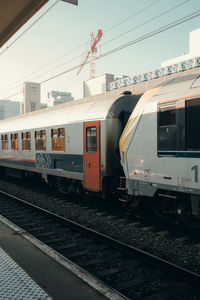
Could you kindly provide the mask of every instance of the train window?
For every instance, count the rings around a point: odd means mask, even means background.
[[[40,138],[45,139],[46,139],[46,131],[45,130],[41,130],[40,133]]]
[[[176,106],[172,105],[174,106],[166,106],[160,107],[159,122],[159,126],[164,126],[175,125],[176,123]]]
[[[2,149],[4,150],[8,150],[8,136],[9,135],[5,134],[1,136],[2,142]]]
[[[186,146],[186,150],[200,150],[200,139],[198,138],[200,129],[200,117],[199,119],[200,113],[200,98],[196,98],[194,99],[190,99],[186,100]]]
[[[18,133],[13,133],[15,134],[11,134],[11,150],[18,150]]]
[[[44,130],[38,130],[40,131],[35,131],[35,149],[38,150],[44,150],[45,152],[46,148],[46,131]]]
[[[91,126],[93,127],[87,127],[86,132],[86,151],[89,152],[96,152],[97,150],[97,130],[96,126]]]
[[[63,128],[59,128],[57,129],[53,129],[51,130],[52,144],[52,151],[65,151],[65,129]]]
[[[22,135],[22,150],[29,150],[30,152],[31,148],[31,133],[29,132],[23,132]]]
[[[158,151],[172,151],[177,150],[178,145],[177,142],[177,113],[176,104],[171,104],[165,105],[167,104],[163,104],[158,107]]]
[[[57,134],[58,130],[56,129],[52,129],[51,132],[51,136],[52,138],[57,137]]]
[[[58,128],[58,133],[59,137],[64,137],[65,136],[65,132],[64,128]]]
[[[35,131],[35,139],[40,139],[40,131]]]

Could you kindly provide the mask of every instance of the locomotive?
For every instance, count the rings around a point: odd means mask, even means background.
[[[197,73],[170,79],[148,91],[141,97],[127,92],[119,98],[94,100],[87,98],[30,113],[10,119],[0,120],[0,133],[1,137],[0,150],[0,163],[1,173],[13,174],[32,178],[39,177],[51,185],[64,192],[93,193],[109,200],[112,195],[119,200],[130,204],[130,207],[137,208],[144,202],[150,203],[157,213],[166,216],[176,216],[198,218],[200,214],[199,203],[200,198],[199,177],[200,140],[198,133],[200,126],[200,75]]]
[[[171,79],[146,92],[141,98],[132,113],[124,130],[120,139],[120,145],[121,161],[126,179],[125,186],[129,197],[136,205],[142,197],[148,200],[153,199],[152,204],[158,213],[165,216],[195,217],[199,217],[200,192],[199,177],[200,139],[198,135],[200,128],[200,74],[193,74]]]

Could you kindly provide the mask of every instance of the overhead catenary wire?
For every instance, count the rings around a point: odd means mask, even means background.
[[[192,0],[186,0],[182,2],[167,10],[140,24],[111,39],[103,43],[100,47],[107,44],[120,37],[138,28],[147,24],[164,15],[181,6]],[[68,63],[81,57],[82,57],[82,54],[81,54],[57,66],[56,66],[37,76],[38,78],[43,76],[59,68]],[[83,44],[82,44],[55,60],[51,63],[49,63],[41,67],[30,74],[30,75],[34,75],[36,72],[40,70],[56,61],[57,61],[71,53],[76,50],[82,47]],[[160,0],[156,1],[155,1],[149,5],[132,15],[118,23],[116,24],[118,25],[122,23],[126,20],[130,19],[130,17],[134,16],[137,14],[138,14],[154,4]],[[21,87],[21,80],[16,82],[20,82],[9,90],[11,91],[17,88]],[[107,32],[113,28],[115,27],[113,26],[108,29]],[[1,92],[6,89],[6,87],[0,91]],[[27,78],[27,76],[22,78]],[[20,83],[20,87],[19,85]]]
[[[100,59],[104,57],[119,51],[128,47],[132,45],[142,41],[146,39],[156,35],[160,33],[170,29],[181,24],[199,16],[200,16],[200,10],[198,10],[194,12],[189,14],[184,17],[170,23],[166,25],[162,26],[157,29],[142,36],[129,42],[122,45],[111,50],[96,57],[96,59]],[[41,84],[51,80],[65,74],[77,69],[78,68],[79,68],[81,64],[78,65],[73,67],[54,76],[40,82]]]
[[[175,27],[186,22],[199,16],[200,16],[200,10],[198,10],[185,16],[181,18],[163,26],[159,27],[159,28],[148,33],[131,41],[113,49],[96,57],[96,59],[100,59],[104,57],[108,56],[112,54],[128,47],[135,44],[140,42],[146,39],[154,36],[160,33]],[[51,80],[61,76],[67,73],[71,72],[75,70],[81,66],[81,64],[80,64],[71,68],[44,80],[39,83],[41,84],[45,83]]]
[[[183,5],[187,3],[192,0],[186,0],[182,2],[167,10],[166,10],[159,14],[153,17],[146,21],[141,23],[126,31],[107,41],[105,41],[105,42],[101,44],[101,47],[117,39],[118,38],[119,38],[130,32],[143,26],[149,23],[166,14]]]
[[[54,3],[41,15],[32,23],[18,36],[8,45],[6,47],[3,51],[0,52],[0,56],[6,51],[14,44],[25,34],[38,22],[55,6],[60,0],[56,0],[55,3]]]
[[[199,16],[200,16],[200,10],[198,10],[194,12],[189,14],[184,17],[170,23],[166,25],[162,26],[155,30],[140,37],[136,39],[124,44],[109,51],[95,58],[98,59],[102,58],[104,57],[121,50],[146,39],[156,35],[160,33],[170,29],[188,21]]]
[[[136,12],[128,17],[127,17],[104,31],[104,35],[115,28],[123,23],[124,23],[135,16],[136,16],[143,12],[157,3],[161,1],[162,0],[154,0],[154,1]],[[83,46],[83,42],[82,44],[58,58],[51,62],[43,66],[27,75],[23,77],[20,81],[21,84],[21,80],[25,79],[30,76],[33,75],[35,75],[35,73],[53,63],[55,63],[55,61],[57,61],[61,59],[67,55],[82,47]],[[54,7],[60,0],[58,0],[41,16],[42,18],[44,14],[48,13],[50,9]],[[4,90],[9,87],[16,83],[16,82],[15,82],[2,89]],[[36,22],[29,28],[29,29],[34,26]],[[13,86],[12,90],[17,88]],[[24,31],[24,33],[22,34],[24,34],[28,31]],[[1,93],[2,91],[2,90],[0,91]],[[37,76],[40,77],[42,76]],[[1,52],[0,54],[1,56]],[[86,52],[87,54],[87,51]],[[81,58],[81,55],[80,56]],[[56,70],[56,67],[55,68]],[[18,88],[18,85],[17,86]]]
[[[21,81],[26,79],[32,75],[34,76],[35,74],[36,73],[42,69],[52,64],[66,56],[72,53],[78,49],[80,49],[83,45],[83,43],[73,49],[69,51],[60,57],[55,59],[52,61],[42,66],[28,74],[22,77],[21,79],[14,82],[8,85],[2,89],[0,91],[1,92],[10,87],[14,85],[16,85],[15,86],[8,90],[12,90],[19,86],[19,83],[21,83]],[[59,67],[69,62],[82,56],[82,54],[80,55],[75,57],[70,60],[69,60],[58,66]],[[41,77],[41,75],[37,76],[40,77]],[[56,66],[55,69],[57,68]],[[47,72],[48,74],[48,71]]]
[[[140,14],[141,13],[142,13],[147,9],[151,7],[157,3],[161,1],[162,0],[154,0],[154,1],[141,9],[134,13],[128,17],[125,18],[119,22],[112,26],[106,30],[104,32],[104,37],[105,35],[105,34],[119,26],[127,21],[132,18]]]
[[[192,18],[194,18],[198,16],[198,11],[196,11],[184,17],[170,23],[171,24],[165,25],[163,26],[150,33],[145,34],[145,35],[127,43],[113,49],[109,50],[109,51],[98,56],[96,59],[99,59],[118,51],[122,49],[128,47],[129,45],[127,44],[131,43],[134,44],[139,42],[147,38],[157,34],[162,31],[164,31],[171,28],[165,27],[167,26],[171,26],[173,27],[178,25],[180,24],[175,24],[175,23],[180,21],[185,22]],[[61,76],[65,74],[73,71],[80,67],[81,64],[76,65],[78,66],[73,66],[73,67],[48,78],[41,81],[40,83],[42,84],[49,81],[53,79]],[[142,26],[142,24],[146,24],[148,22],[153,21],[153,19],[157,18],[168,12],[169,12],[178,7],[192,0],[186,0],[181,3],[166,11],[165,11],[153,18],[148,20],[145,22],[137,26]],[[49,72],[51,72],[49,71],[48,71],[39,76],[39,77],[43,76]],[[79,57],[77,56],[78,57],[73,58],[70,60],[68,61],[71,61]],[[56,67],[52,69],[51,70],[51,71],[58,68]],[[21,93],[21,92],[17,93],[14,95]],[[65,64],[63,64],[59,66],[58,67],[59,67],[63,65]],[[7,98],[10,97],[12,96],[7,96]],[[186,18],[190,18],[188,19],[186,21]],[[132,29],[129,30],[133,30],[133,27]],[[197,15],[194,14],[197,13]]]
[[[51,69],[47,71],[40,75],[38,75],[38,78],[43,76],[49,73],[50,72],[51,72],[67,63],[71,62],[81,57],[83,55],[79,55],[69,60],[63,64],[62,64]],[[9,91],[15,90],[17,88],[21,87],[21,80],[20,83],[19,83],[15,86],[9,89]],[[8,98],[7,96],[6,98]]]
[[[23,93],[23,90],[20,90],[20,91],[8,96],[7,98],[11,98],[20,94]]]
[[[45,75],[50,72],[54,71],[56,69],[61,67],[65,64],[73,61],[83,56],[81,55],[83,54],[79,55],[69,60],[68,61],[61,64],[57,66],[56,66],[49,70],[45,72],[38,76],[39,77],[41,77]]]

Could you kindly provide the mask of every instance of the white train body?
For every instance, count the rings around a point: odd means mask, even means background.
[[[200,138],[199,134],[200,130],[200,78],[199,74],[193,74],[191,75],[175,78],[165,82],[144,94],[134,109],[124,130],[120,140],[121,163],[126,177],[126,185],[129,195],[136,196],[146,196],[153,197],[156,195],[164,196],[170,203],[171,199],[176,199],[180,194],[184,199],[184,195],[190,196],[187,205],[191,206],[192,214],[199,214],[200,184]],[[182,200],[176,207],[177,212],[182,214]]]
[[[1,137],[0,148],[0,166],[10,172],[11,169],[23,173],[40,174],[45,180],[54,183],[59,180],[62,184],[63,190],[67,189],[67,179],[73,180],[81,183],[85,189],[97,192],[102,192],[104,181],[114,176],[120,175],[121,169],[119,155],[119,139],[122,131],[123,115],[127,113],[130,115],[132,110],[139,98],[138,96],[129,95],[114,99],[109,99],[93,100],[87,99],[79,100],[47,109],[37,111],[21,116],[0,121],[0,133]]]

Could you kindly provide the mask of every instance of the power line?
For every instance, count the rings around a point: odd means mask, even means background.
[[[184,17],[170,23],[166,25],[162,26],[157,29],[142,36],[127,43],[123,44],[122,45],[111,50],[101,55],[96,57],[96,59],[100,59],[107,56],[126,48],[132,45],[140,42],[146,39],[177,26],[190,20],[199,16],[200,14],[200,10],[198,10],[194,12],[189,14]],[[40,82],[42,84],[47,82],[53,79],[58,77],[75,70],[80,67],[81,64],[78,65],[73,67],[54,76],[44,80]]]
[[[0,51],[0,55],[1,55],[6,51],[14,44],[27,32],[43,17],[60,1],[61,0],[56,0],[55,3],[54,3],[40,16],[27,28],[16,38],[15,38],[13,42],[6,47],[1,53]]]
[[[17,84],[17,86],[14,86],[14,87],[9,90],[11,90],[16,89],[14,88],[18,87],[18,84],[22,82],[21,81],[31,76],[32,75],[33,75],[42,69],[50,65],[51,64],[52,64],[66,56],[72,53],[83,46],[83,44],[80,44],[80,45],[71,50],[67,52],[63,55],[61,57],[57,58],[50,62],[44,65],[30,73],[22,77],[21,79],[14,82],[8,85],[2,89],[0,91],[1,92],[10,87],[16,84]],[[81,55],[78,56],[74,58],[71,59],[73,60],[77,58],[83,56]],[[66,63],[70,62],[68,61],[66,62],[64,62],[63,65]],[[39,76],[40,78],[40,75]]]
[[[82,46],[86,43],[82,44],[72,50],[68,52],[62,56],[43,66],[27,75],[23,77],[20,81],[16,81],[2,89],[1,92],[14,84],[20,82],[25,79],[29,76],[33,75],[37,72],[51,64],[52,64],[75,51],[76,50],[82,47]],[[126,18],[104,31],[104,35],[108,32],[125,22],[137,15],[138,15],[143,12],[147,9],[154,5],[161,0],[154,0],[153,2],[136,12],[130,16]],[[22,35],[20,37],[24,34],[42,17],[61,0],[57,0],[47,11],[32,24],[28,30],[24,31]],[[18,87],[18,83],[16,87],[15,85],[11,90],[15,89]],[[47,71],[47,72],[42,75],[37,76],[40,77],[51,71]],[[55,69],[65,64],[64,62],[63,64],[57,67],[55,67]],[[73,60],[79,57],[75,57]],[[17,40],[16,38],[15,43]],[[81,57],[82,55],[78,56]],[[2,54],[1,52],[0,55]],[[50,70],[52,71],[53,69]],[[87,42],[89,42],[88,40]],[[67,61],[66,63],[68,63]]]
[[[137,15],[138,15],[143,12],[147,9],[154,5],[161,0],[156,0],[154,1],[143,8],[139,10],[133,14],[119,22],[109,28],[105,31],[104,30],[104,35],[108,32],[120,25],[125,22]]]
[[[96,58],[96,59],[100,59],[104,57],[108,56],[112,54],[128,47],[132,45],[140,42],[146,39],[156,35],[160,33],[175,27],[186,22],[199,16],[200,14],[200,10],[198,10],[194,12],[189,14],[184,17],[174,21],[166,25],[162,26],[157,29],[142,36],[127,43],[123,44],[122,45],[111,50],[97,57]],[[80,68],[81,64],[79,64],[69,69],[55,75],[40,82],[40,84],[46,83],[47,82],[51,80],[56,78]],[[21,93],[21,91],[15,94],[16,95],[17,95]],[[9,96],[7,98],[13,97],[13,95]]]
[[[146,39],[156,35],[167,30],[177,26],[190,20],[199,16],[200,14],[200,10],[198,10],[182,18],[168,24],[161,27],[156,30],[153,31],[138,38],[122,45],[111,50],[95,58],[98,59],[99,59],[114,53],[130,46]]]
[[[83,56],[81,55],[83,54],[79,55],[69,60],[68,61],[61,64],[57,66],[56,66],[53,68],[40,75],[37,76],[40,77],[41,77],[45,75],[50,72],[54,71],[56,69],[61,67],[66,64],[75,60]]]
[[[47,71],[40,75],[37,76],[40,77],[41,77],[45,75],[50,72],[51,72],[60,67],[66,64],[67,63],[71,62],[77,59],[78,58],[79,58],[83,55],[78,55],[80,56],[77,56],[71,59],[66,62],[64,62],[64,63],[57,66]],[[22,82],[20,81],[18,84],[8,90],[10,91],[15,90],[15,89],[20,87],[21,85],[20,83]],[[2,91],[6,89],[4,87],[4,89]],[[34,74],[33,72],[32,74]],[[26,76],[25,78],[27,78]],[[20,79],[22,80],[24,79]]]
[[[22,93],[24,91],[22,90],[14,94],[10,95],[7,97],[5,98],[11,98]]]
[[[123,44],[120,46],[110,50],[109,51],[98,56],[96,59],[99,59],[114,53],[132,45],[151,37],[156,35],[162,32],[172,28],[190,20],[200,15],[200,10],[198,10],[194,12],[189,14],[184,17],[174,21],[166,25],[162,26],[157,29],[142,36],[127,43]],[[81,66],[81,64],[78,64],[78,65],[59,73],[40,82],[42,84],[61,76],[67,73],[71,72],[75,70]],[[172,8],[167,11],[168,12],[177,7],[184,4],[191,0],[187,0]],[[21,93],[22,92],[20,92],[13,95],[6,97],[8,98]],[[163,12],[161,15],[167,12]],[[144,23],[151,21],[149,20]],[[45,72],[42,76],[46,74]]]
[[[40,82],[40,84],[46,83],[47,82],[53,79],[61,76],[72,71],[76,70],[77,68],[81,68],[79,67],[83,64],[82,63],[80,64],[75,66],[67,70],[55,75],[56,76],[53,76]],[[85,63],[87,64],[90,62]]]
[[[192,0],[186,0],[181,3],[167,10],[166,10],[163,12],[138,25],[124,32],[109,40],[105,42],[101,45],[101,47],[105,45],[122,36],[123,36],[128,33],[145,25],[166,14],[179,7],[185,4],[190,1]]]

